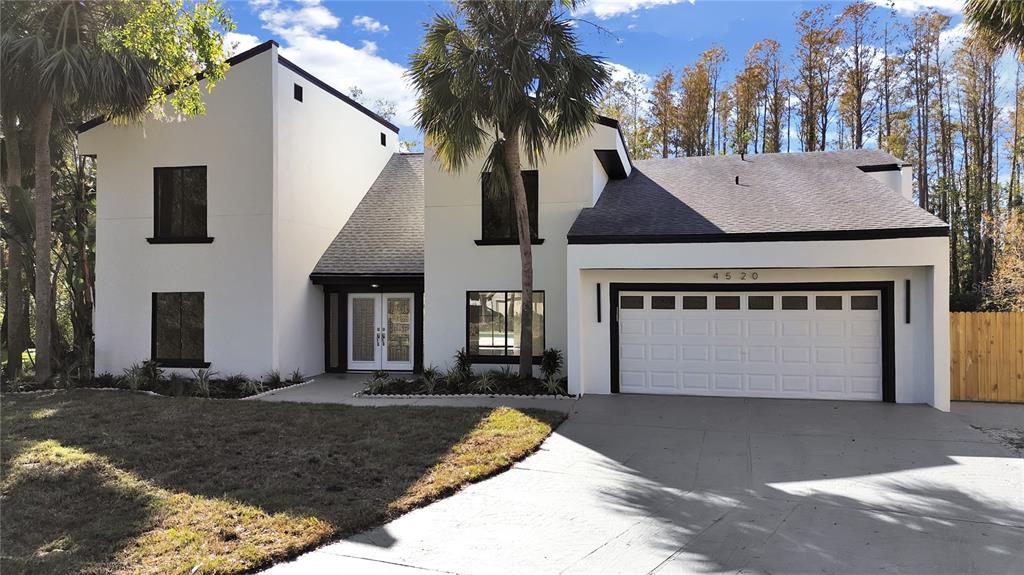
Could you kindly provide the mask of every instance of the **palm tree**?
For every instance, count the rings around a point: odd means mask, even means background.
[[[57,2],[45,1],[7,2],[0,18],[0,79],[7,97],[14,91],[12,101],[24,103],[20,108],[4,106],[5,118],[12,115],[31,129],[34,152],[35,194],[35,224],[34,235],[36,326],[36,379],[42,383],[50,379],[54,306],[51,263],[52,229],[52,172],[51,139],[69,141],[74,123],[95,115],[122,121],[137,121],[169,100],[176,109],[190,115],[203,112],[196,72],[204,71],[210,87],[223,76],[225,68],[221,35],[212,28],[217,25],[229,30],[234,27],[215,0],[191,4],[192,13],[182,12],[179,5],[158,0],[118,3],[65,0]]]
[[[543,161],[546,149],[566,149],[588,134],[596,117],[596,103],[610,76],[601,59],[581,52],[571,22],[561,10],[577,8],[577,1],[563,0],[556,6],[554,1],[457,0],[451,13],[434,15],[419,49],[413,54],[409,75],[419,94],[416,111],[417,122],[446,170],[461,171],[471,159],[486,152],[484,171],[490,172],[490,184],[497,193],[512,194],[522,266],[522,308],[519,374],[523,379],[532,376],[533,275],[530,222],[525,188],[521,175],[521,158],[534,165]]]
[[[1024,4],[1016,0],[967,0],[964,6],[964,14],[967,21],[977,28],[991,32],[999,44],[1012,46],[1019,51],[1024,49]]]

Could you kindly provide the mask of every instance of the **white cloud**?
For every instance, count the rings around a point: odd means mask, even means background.
[[[381,23],[375,19],[369,16],[357,15],[352,19],[352,25],[356,27],[372,33],[383,32],[389,32],[389,26]]]
[[[625,80],[629,75],[635,75],[639,77],[645,85],[650,85],[653,79],[649,74],[639,73],[624,65],[612,62],[606,62],[606,67],[610,70],[611,78],[612,82]]]
[[[687,1],[692,5],[696,0],[592,0],[581,8],[580,13],[591,13],[600,19],[605,19],[643,9],[646,9],[658,6],[676,4]]]
[[[964,0],[870,0],[870,2],[887,9],[893,9],[897,12],[904,15],[912,15],[926,10],[933,9],[945,14],[957,14],[962,13]]]
[[[347,92],[353,86],[362,90],[366,99],[371,101],[379,99],[395,102],[397,108],[394,123],[404,126],[414,126],[413,113],[415,103],[415,91],[405,78],[406,67],[379,55],[377,42],[363,40],[360,48],[326,37],[322,32],[336,28],[341,20],[317,0],[302,0],[302,4],[288,3],[278,0],[251,0],[250,5],[254,7],[265,28],[282,41],[281,54],[340,91]]]
[[[227,56],[231,56],[245,51],[261,43],[259,38],[254,35],[231,32],[227,32],[224,36],[224,51]]]

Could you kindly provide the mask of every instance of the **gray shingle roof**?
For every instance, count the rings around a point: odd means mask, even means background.
[[[424,267],[424,207],[423,154],[394,154],[356,208],[349,219],[315,266],[313,274],[373,275],[422,274]]]
[[[635,169],[627,179],[609,181],[595,206],[582,210],[568,233],[570,243],[600,243],[623,237],[688,241],[741,239],[740,234],[831,234],[869,230],[880,237],[897,237],[901,235],[941,235],[947,225],[857,167],[903,163],[895,157],[879,150],[842,151],[738,156],[714,156],[634,161]]]

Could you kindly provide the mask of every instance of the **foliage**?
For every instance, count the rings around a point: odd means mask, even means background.
[[[499,369],[489,372],[494,380],[504,385],[512,385],[520,381],[520,378],[510,365],[503,365]]]
[[[163,371],[160,367],[158,363],[152,360],[147,360],[142,363],[143,383],[149,387],[155,387],[160,381],[163,375]]]
[[[178,373],[172,373],[169,378],[167,385],[171,395],[177,397],[192,395],[194,385],[195,381]]]
[[[283,379],[279,371],[275,369],[272,369],[267,372],[262,379],[262,383],[268,387],[272,388],[281,387],[283,382]]]
[[[203,397],[210,397],[211,391],[211,380],[217,372],[206,369],[199,369],[193,371],[194,387],[197,394]]]
[[[963,10],[966,20],[974,26],[988,32],[994,36],[1000,44],[1013,46],[1020,50],[1024,49],[1024,3],[1016,1],[1000,0],[966,0]]]
[[[291,374],[287,382],[295,384],[305,382],[305,377],[303,373],[302,373],[300,369],[296,368]]]
[[[437,390],[439,385],[443,382],[443,375],[437,367],[431,365],[424,369],[421,375],[424,393],[429,394],[433,394]]]
[[[265,391],[266,387],[261,379],[257,378],[250,378],[243,376],[234,376],[239,383],[239,387],[243,395],[246,396],[256,395]]]
[[[543,387],[547,394],[556,395],[565,394],[565,379],[557,377],[556,375],[549,375],[543,381]]]
[[[564,358],[563,354],[560,350],[553,348],[547,348],[543,353],[541,360],[541,371],[545,380],[558,375],[562,370],[564,363]]]
[[[653,122],[649,119],[646,82],[644,78],[636,74],[631,73],[624,78],[610,83],[607,87],[597,106],[600,114],[609,117],[618,119],[629,150],[634,159],[647,159],[653,157],[657,146],[656,135]]]
[[[470,378],[472,374],[472,362],[469,354],[464,347],[459,349],[458,349],[453,357],[454,361],[453,370],[456,376],[462,381],[464,381]]]
[[[486,372],[477,378],[472,388],[475,393],[484,394],[491,394],[496,391],[498,382],[496,376],[491,372]]]
[[[1012,311],[1024,311],[1024,212],[1019,211],[1001,220],[996,234],[999,256],[993,277],[988,287],[992,306],[997,309]]]
[[[121,383],[133,391],[137,391],[143,388],[147,383],[147,378],[143,366],[137,363],[132,363],[129,367],[124,369],[122,377],[120,379]]]

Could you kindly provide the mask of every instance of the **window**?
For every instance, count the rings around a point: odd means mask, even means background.
[[[506,291],[502,292],[467,292],[467,351],[478,361],[486,363],[490,359],[495,362],[501,362],[503,357],[518,360],[520,350],[518,340],[520,333],[522,302],[522,293],[518,291]],[[533,350],[535,359],[540,357],[545,347],[544,328],[544,291],[535,291],[533,295]]]
[[[851,310],[878,310],[878,297],[873,295],[851,295]]]
[[[304,101],[303,100],[303,87],[297,84],[294,84],[293,93],[294,99],[300,102]]]
[[[807,296],[781,296],[781,310],[807,310],[808,308]]]
[[[756,295],[748,296],[748,310],[774,310],[774,296]]]
[[[153,293],[152,334],[152,359],[162,364],[170,366],[203,367],[208,365],[204,360],[204,294],[200,292],[172,292],[170,293]]]
[[[382,146],[386,146],[387,142],[387,138],[385,133],[381,131],[380,136],[380,145]]]
[[[842,310],[842,296],[836,295],[832,295],[824,296],[820,295],[815,297],[815,305],[817,310]]]
[[[168,167],[154,168],[154,236],[150,243],[173,242],[189,243],[194,242],[207,243],[213,240],[207,237],[207,166],[191,166],[189,167]]]
[[[507,241],[511,243],[518,243],[518,228],[515,216],[514,201],[511,193],[500,193],[493,189],[490,183],[491,173],[484,173],[481,180],[482,190],[482,239],[486,241]],[[538,240],[538,174],[536,170],[521,172],[526,192],[532,240]]]
[[[740,296],[715,296],[715,310],[740,310]]]
[[[652,309],[665,310],[675,310],[675,296],[652,296],[651,301],[651,305]]]
[[[682,304],[683,309],[707,309],[707,296],[683,296],[683,300]]]
[[[625,295],[620,297],[620,309],[644,309],[644,296],[627,296]]]

